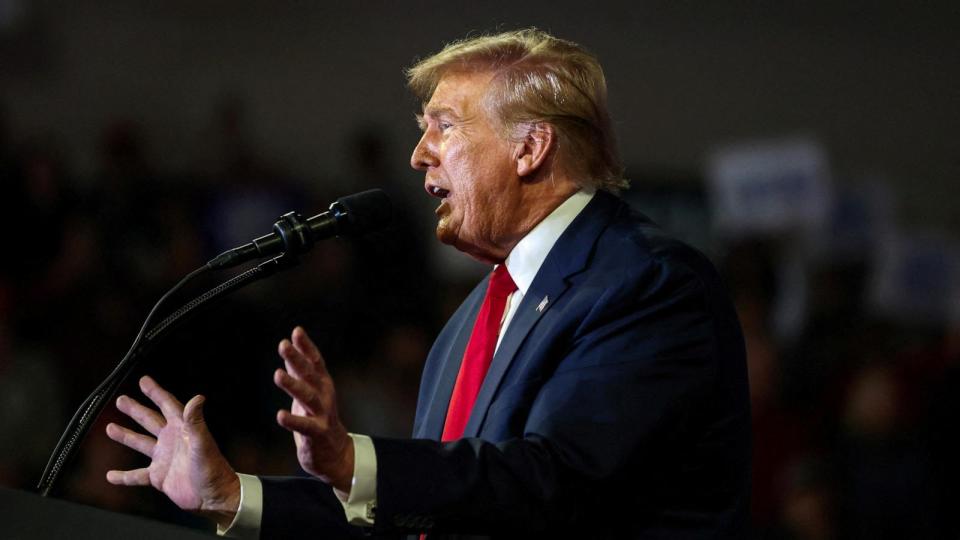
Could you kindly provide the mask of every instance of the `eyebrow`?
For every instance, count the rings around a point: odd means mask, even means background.
[[[458,118],[459,116],[452,108],[447,106],[436,107],[424,106],[422,115],[434,118],[438,117],[444,114],[448,114],[454,117]]]

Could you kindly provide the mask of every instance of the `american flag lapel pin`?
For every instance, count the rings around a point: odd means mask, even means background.
[[[536,309],[538,313],[543,313],[543,312],[546,308],[546,307],[549,302],[549,297],[545,296],[539,304]]]

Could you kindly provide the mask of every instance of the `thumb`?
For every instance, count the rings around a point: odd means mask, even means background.
[[[185,406],[183,415],[184,423],[189,425],[198,426],[204,424],[205,422],[203,415],[203,406],[205,402],[205,397],[201,395],[196,395]]]

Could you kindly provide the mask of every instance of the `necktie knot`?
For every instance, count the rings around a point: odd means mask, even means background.
[[[490,279],[489,290],[488,294],[500,297],[506,297],[513,293],[518,288],[509,273],[505,264],[500,264],[493,272]]]

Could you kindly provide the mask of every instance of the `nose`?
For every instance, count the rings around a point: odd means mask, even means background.
[[[428,138],[429,133],[425,132],[414,149],[410,159],[410,164],[412,168],[421,171],[425,171],[430,167],[438,165],[439,161],[433,147],[434,146]]]

